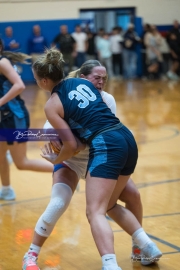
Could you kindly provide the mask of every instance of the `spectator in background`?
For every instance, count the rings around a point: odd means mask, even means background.
[[[170,48],[171,64],[170,70],[167,73],[167,77],[171,80],[179,81],[178,80],[180,79],[178,75],[177,76],[178,69],[180,65],[180,46],[179,44],[177,35],[174,34],[174,32],[170,32],[168,36],[168,43]]]
[[[98,50],[97,49],[97,44],[98,40],[102,38],[105,32],[104,28],[99,28],[99,29],[96,36],[95,37],[95,42],[96,54]]]
[[[144,42],[146,46],[147,65],[148,65],[147,69],[149,74],[149,78],[152,79],[156,79],[160,78],[162,64],[163,60],[162,55],[160,50],[160,46],[162,41],[162,38],[155,25],[152,25],[149,32],[146,33],[144,37]]]
[[[105,34],[99,39],[98,38],[97,42],[98,58],[101,63],[105,66],[107,70],[108,76],[111,79],[113,76],[112,57],[111,44],[109,39],[109,35],[107,33],[103,33]]]
[[[164,36],[164,34],[161,38],[161,43],[159,48],[162,55],[163,60],[162,65],[162,71],[163,77],[161,78],[167,79],[167,76],[166,75],[169,70],[170,62],[170,49],[166,39]]]
[[[83,27],[82,31],[86,33],[87,34],[91,32],[92,32],[92,30],[89,23],[87,23],[86,22],[85,27]]]
[[[121,43],[123,42],[123,38],[120,33],[121,33],[122,29],[123,28],[118,27],[114,27],[112,30],[112,34],[110,38],[110,46],[112,54],[112,62],[114,75],[118,78],[120,78],[121,75],[122,77],[122,50]]]
[[[76,50],[77,54],[76,59],[76,64],[78,68],[86,61],[86,54],[88,47],[88,41],[87,43],[88,38],[87,34],[83,32],[79,24],[75,28],[75,32],[72,33],[72,36],[76,42]]]
[[[44,53],[45,47],[47,47],[47,43],[45,38],[41,33],[41,29],[39,25],[34,25],[32,30],[33,30],[32,36],[31,37],[28,42],[28,52],[32,57],[32,62],[34,63],[39,56]]]
[[[171,65],[169,70],[167,73],[167,77],[171,80],[179,80],[178,71],[179,73],[180,61],[180,32],[179,23],[176,19],[173,23],[173,26],[167,36],[167,41],[169,45],[170,49]]]
[[[147,79],[148,75],[147,68],[146,50],[146,48],[144,37],[146,34],[146,33],[150,32],[150,24],[146,24],[148,23],[144,24],[143,28],[143,32],[141,36],[142,44],[141,54],[142,56],[142,75],[143,79]]]
[[[176,20],[174,20],[173,25],[173,27],[170,32],[174,34],[176,37],[177,42],[180,47],[180,31],[179,22]]]
[[[86,55],[86,60],[95,59],[96,59],[96,54],[95,39],[95,35],[90,31],[88,32],[87,33],[87,43],[88,43]]]
[[[4,50],[7,51],[18,52],[20,49],[20,44],[14,36],[13,33],[13,28],[10,26],[9,26],[5,28],[5,37],[3,38]]]
[[[56,46],[61,52],[63,54],[63,58],[65,62],[66,67],[65,70],[66,75],[70,72],[72,71],[74,63],[74,59],[76,56],[76,42],[74,38],[68,33],[68,26],[66,25],[61,25],[60,28],[60,33],[55,37],[53,41],[52,46]]]
[[[124,78],[127,79],[133,79],[136,77],[137,67],[137,57],[136,48],[136,44],[142,40],[140,38],[134,30],[134,25],[131,23],[130,23],[127,30],[124,35],[123,50],[123,58],[124,74]]]

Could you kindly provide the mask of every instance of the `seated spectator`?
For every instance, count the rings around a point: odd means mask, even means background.
[[[32,62],[35,62],[38,57],[44,52],[45,48],[46,46],[47,48],[47,43],[44,36],[41,33],[41,29],[39,25],[34,25],[33,28],[33,32],[31,37],[28,42],[28,51],[29,53],[32,57]]]
[[[13,34],[13,30],[11,26],[9,26],[5,28],[5,37],[3,39],[4,50],[7,51],[18,52],[20,49],[20,44],[14,36]]]

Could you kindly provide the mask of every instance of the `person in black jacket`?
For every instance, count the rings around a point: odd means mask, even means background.
[[[124,78],[128,79],[132,79],[136,77],[137,61],[136,44],[142,40],[140,38],[134,30],[134,25],[130,23],[127,30],[124,35],[123,50],[123,56],[124,74]]]
[[[72,70],[74,63],[74,59],[76,56],[76,43],[73,37],[68,33],[68,29],[67,25],[61,25],[60,28],[60,32],[54,39],[52,45],[57,47],[61,52],[63,54],[63,58],[65,62],[66,66],[65,73],[68,74],[68,72],[72,71]]]
[[[176,80],[176,81],[180,79],[177,73],[179,73],[178,72],[180,65],[180,32],[179,25],[178,21],[174,21],[174,25],[172,29],[170,31],[167,36],[167,41],[170,48],[171,61],[171,65],[170,69],[167,74],[167,77],[171,80]]]

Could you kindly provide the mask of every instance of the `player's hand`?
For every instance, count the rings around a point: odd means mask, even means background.
[[[42,153],[41,156],[53,164],[55,164],[55,160],[57,159],[58,154],[54,153],[53,151],[50,143],[46,144],[45,144],[43,148],[41,148]]]

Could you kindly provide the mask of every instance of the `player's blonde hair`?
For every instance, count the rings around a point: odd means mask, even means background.
[[[63,79],[64,75],[63,68],[63,62],[64,62],[62,53],[57,49],[53,47],[54,48],[46,49],[44,53],[44,54],[37,59],[34,63],[32,67],[33,69],[36,73],[39,78],[47,78],[51,79],[55,83]]]
[[[1,55],[9,59],[13,64],[20,63],[26,64],[30,64],[30,62],[27,62],[27,60],[32,58],[32,57],[24,53],[17,52],[5,51],[3,49],[3,42],[1,38],[0,41],[0,55]]]

